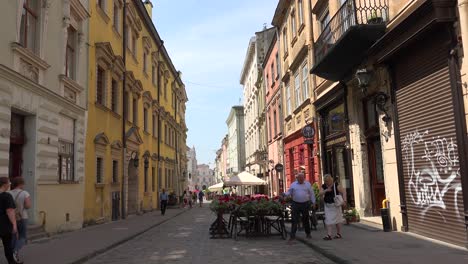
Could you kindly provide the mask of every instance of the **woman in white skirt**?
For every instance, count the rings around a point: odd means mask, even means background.
[[[342,208],[341,206],[337,207],[334,203],[334,199],[335,195],[342,195],[345,205],[346,203],[346,194],[344,189],[336,183],[334,181],[331,175],[327,174],[324,177],[325,184],[322,185],[322,190],[319,192],[324,202],[325,221],[327,232],[327,236],[322,239],[327,240],[332,240],[332,229],[335,224],[337,232],[333,238],[338,239],[342,239],[341,230],[341,224],[343,221]]]

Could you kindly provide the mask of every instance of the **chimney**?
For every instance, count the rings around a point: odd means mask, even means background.
[[[149,16],[150,16],[151,19],[152,17],[152,13],[153,3],[152,5],[151,0],[145,0],[144,3],[144,4]]]

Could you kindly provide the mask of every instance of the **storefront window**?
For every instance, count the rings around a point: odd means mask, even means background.
[[[328,134],[331,134],[344,131],[345,126],[344,119],[344,104],[340,104],[340,105],[336,107],[329,111],[327,120],[328,124]]]

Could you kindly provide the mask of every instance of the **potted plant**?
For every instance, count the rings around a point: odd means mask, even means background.
[[[360,218],[358,211],[354,208],[352,208],[350,209],[345,211],[343,217],[344,215],[345,221],[346,219],[346,224],[348,224],[352,222],[359,222]]]
[[[374,10],[371,15],[369,19],[368,17],[367,23],[370,24],[379,24],[383,23],[383,19],[381,15],[378,15],[376,11]]]

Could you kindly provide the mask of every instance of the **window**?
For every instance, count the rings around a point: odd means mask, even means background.
[[[157,121],[156,116],[154,113],[152,116],[152,134],[155,138],[157,136],[156,131],[157,125]]]
[[[164,136],[165,140],[165,143],[168,144],[168,128],[166,124],[164,125],[165,129],[165,138]]]
[[[71,26],[69,26],[67,30],[67,40],[66,51],[65,68],[65,72],[66,76],[72,79],[75,79],[75,75],[76,55],[75,51],[76,49],[76,30]]]
[[[288,46],[289,42],[288,44],[287,32],[287,28],[284,28],[283,33],[283,39],[284,49],[285,55],[288,51]]]
[[[145,49],[143,56],[143,69],[144,73],[148,74],[146,73],[148,73],[147,64],[147,52]]]
[[[113,19],[113,25],[116,31],[120,33],[119,28],[120,30],[120,9],[118,3],[119,2],[115,0],[114,2]]]
[[[112,181],[113,183],[117,183],[118,181],[119,176],[119,172],[118,161],[117,160],[113,160],[112,163]]]
[[[148,168],[149,167],[145,166],[144,171],[144,192],[148,192]]]
[[[152,84],[155,85],[156,85],[156,68],[154,64],[152,66]]]
[[[330,21],[330,15],[328,9],[321,18],[320,21],[320,28],[322,32],[323,32]],[[329,28],[328,30],[330,30]]]
[[[295,12],[291,13],[291,18],[290,16],[291,22],[291,33],[293,38],[296,37],[297,33],[296,22]]]
[[[266,85],[267,89],[267,91],[270,86],[269,81],[269,77],[268,72],[265,77]]]
[[[298,3],[298,11],[299,21],[299,25],[303,25],[304,24],[303,9],[303,4],[302,0],[299,0]]]
[[[112,79],[111,92],[111,98],[112,102],[111,103],[111,110],[116,113],[118,112],[118,92],[119,94],[118,87],[118,82],[114,79]]]
[[[127,92],[126,91],[126,96],[125,96],[123,101],[124,113],[124,117],[127,121],[129,118],[129,96]]]
[[[286,105],[287,109],[286,109],[287,111],[287,115],[290,115],[291,113],[291,95],[289,82],[286,87],[286,101],[287,107]]]
[[[272,140],[274,136],[272,133],[272,131],[271,126],[272,128],[271,118],[272,117],[268,116],[268,126],[269,140]]]
[[[275,59],[276,69],[276,79],[280,78],[279,77],[280,71],[280,66],[279,55],[277,51]]]
[[[39,17],[38,15],[39,1],[35,0],[26,0],[24,2],[20,28],[20,44],[25,48],[29,49],[34,52],[37,52],[36,41],[37,43],[38,21]]]
[[[295,76],[295,107],[297,108],[302,103],[300,81],[300,77],[299,73],[296,73]]]
[[[166,167],[165,172],[165,186],[168,187],[169,187],[168,182],[168,170]]]
[[[105,0],[98,0],[97,3],[100,8],[104,11],[105,11]]]
[[[272,85],[275,83],[274,78],[275,78],[274,75],[275,77],[274,68],[274,63],[272,62],[271,61],[271,65],[270,69],[271,73]]]
[[[158,190],[161,190],[162,188],[162,168],[159,168],[158,171]]]
[[[137,39],[135,35],[133,33],[132,36],[132,46],[131,44],[133,54],[136,58],[137,52],[136,53],[137,44]]]
[[[164,97],[167,101],[167,81],[164,81]]]
[[[148,109],[146,108],[144,108],[144,131],[149,132],[148,127]]]
[[[74,120],[67,117],[61,115],[59,120],[60,124],[58,144],[58,174],[60,182],[67,182],[74,181]]]
[[[156,171],[155,167],[152,167],[152,192],[155,192],[156,188]]]
[[[273,118],[274,132],[274,136],[276,136],[278,134],[277,129],[277,115],[275,110],[273,113]]]
[[[133,99],[133,122],[136,127],[138,124],[137,119],[138,121],[138,108],[137,99]]]
[[[105,72],[103,68],[99,66],[97,68],[97,84],[96,91],[97,93],[96,98],[96,102],[100,104],[105,106]]]
[[[308,98],[309,98],[309,87],[308,83],[309,77],[308,79],[309,75],[308,70],[307,63],[305,63],[302,68],[302,82],[303,96],[304,100]]]
[[[97,157],[96,162],[96,183],[103,183],[103,159],[101,157]]]

